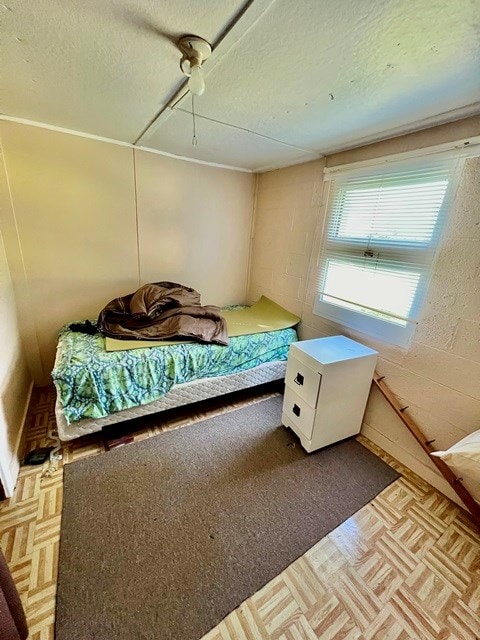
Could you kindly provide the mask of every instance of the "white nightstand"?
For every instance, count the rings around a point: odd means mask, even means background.
[[[288,358],[285,381],[286,385],[282,416],[282,423],[291,429],[298,435],[305,450],[310,452],[359,433],[377,360],[377,352],[344,336],[335,336],[298,342],[291,345]]]

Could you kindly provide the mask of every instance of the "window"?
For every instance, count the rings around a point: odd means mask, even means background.
[[[458,161],[447,158],[404,161],[378,167],[339,171],[325,176],[330,183],[329,196],[323,243],[319,264],[319,278],[314,313],[400,346],[407,346],[411,340],[427,289],[446,211],[452,190],[453,179]]]

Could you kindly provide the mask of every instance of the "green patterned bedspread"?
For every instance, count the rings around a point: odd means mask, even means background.
[[[99,334],[89,335],[70,331],[66,326],[60,332],[55,366],[52,375],[66,420],[69,424],[84,418],[95,419],[104,417],[118,411],[150,403],[162,397],[175,385],[206,377],[215,377],[243,371],[267,362],[287,359],[289,345],[298,339],[294,328],[231,338],[228,347],[218,345],[193,343],[115,352],[105,352],[105,338]]]

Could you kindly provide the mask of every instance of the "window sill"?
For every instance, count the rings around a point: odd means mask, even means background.
[[[314,314],[325,318],[344,326],[385,342],[402,348],[407,349],[411,343],[416,327],[415,323],[409,323],[404,327],[391,322],[349,309],[321,300],[321,296],[317,295],[313,310]]]

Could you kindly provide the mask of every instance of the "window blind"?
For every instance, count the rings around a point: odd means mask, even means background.
[[[320,255],[315,312],[338,320],[338,313],[334,307],[403,327],[415,324],[418,319],[427,289],[435,255],[452,192],[452,178],[459,160],[450,158],[436,159],[429,158],[330,174],[330,187],[322,250]]]

